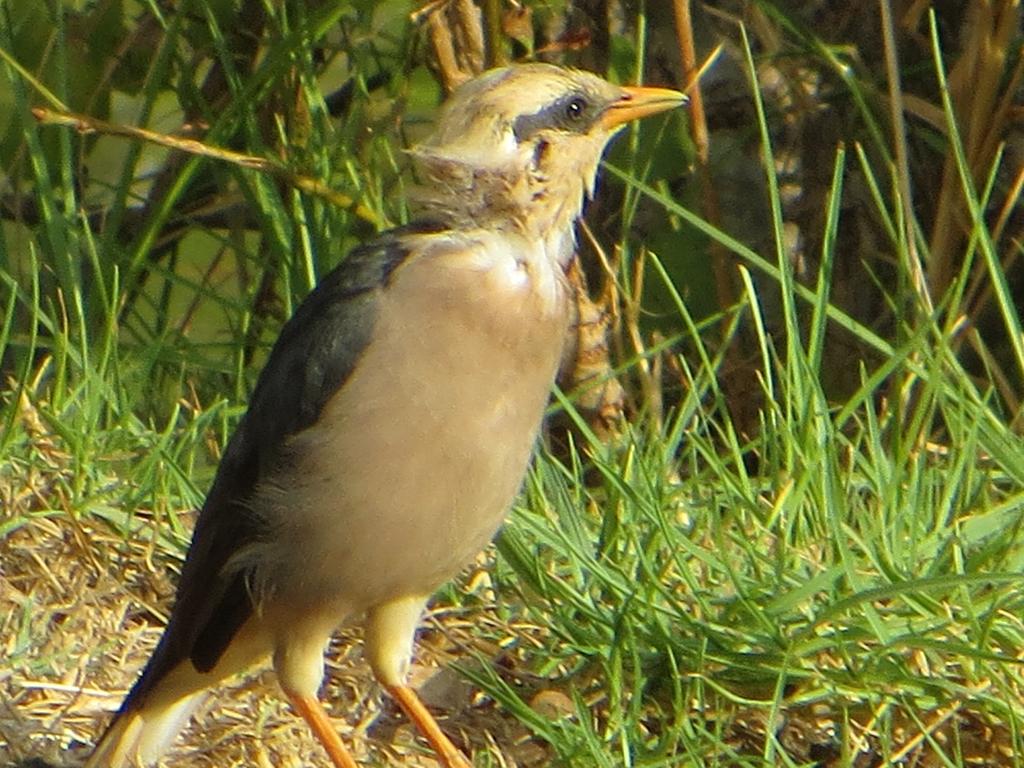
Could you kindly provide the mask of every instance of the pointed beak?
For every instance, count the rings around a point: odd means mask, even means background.
[[[628,122],[675,108],[685,104],[688,99],[683,93],[671,89],[634,86],[621,86],[622,96],[608,107],[600,119],[601,126],[607,130],[612,130]]]

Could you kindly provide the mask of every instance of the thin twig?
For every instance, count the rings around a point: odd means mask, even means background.
[[[690,0],[675,0],[674,5],[676,28],[683,71],[683,81],[688,85],[693,84],[689,94],[690,98],[691,132],[700,162],[706,165],[708,161],[709,145],[707,124],[701,89],[695,74],[697,70],[695,46],[692,31],[692,19],[690,9]]]
[[[702,211],[706,219],[713,224],[720,225],[722,218],[718,195],[712,177],[709,159],[709,134],[699,79],[700,75],[718,55],[721,46],[713,52],[698,70],[690,7],[690,0],[674,0],[675,23],[683,72],[684,91],[689,95],[690,122],[690,133],[696,149],[697,159],[697,176],[701,189]],[[720,306],[730,306],[736,302],[736,291],[728,256],[720,245],[713,241],[710,246],[712,266],[714,274],[717,300]]]
[[[504,41],[501,17],[502,12],[501,0],[483,0],[482,7],[484,18],[486,41],[486,59],[488,67],[506,66],[509,61]]]
[[[364,205],[357,203],[349,196],[332,189],[319,179],[300,174],[272,159],[241,153],[203,143],[195,139],[156,132],[134,126],[107,122],[90,116],[67,112],[61,112],[42,107],[32,108],[33,116],[42,124],[69,127],[83,134],[94,133],[123,137],[143,141],[190,154],[218,160],[269,174],[300,190],[318,197],[336,206],[352,210],[359,217],[373,224],[378,224],[376,215]]]
[[[898,187],[903,214],[904,234],[908,259],[907,267],[913,281],[915,290],[927,314],[932,314],[933,304],[918,251],[906,136],[906,128],[903,111],[902,89],[899,71],[891,6],[889,0],[879,0],[885,62],[889,91],[889,100]]]

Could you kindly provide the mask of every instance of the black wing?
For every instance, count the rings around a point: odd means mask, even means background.
[[[255,539],[259,532],[246,503],[261,478],[274,467],[286,438],[312,425],[329,398],[344,384],[369,342],[376,318],[376,295],[410,253],[407,236],[441,231],[439,224],[422,223],[391,230],[355,250],[310,293],[282,329],[250,399],[249,408],[228,443],[199,516],[180,579],[176,602],[167,628],[155,652],[122,707],[122,712],[134,708],[160,679],[187,657],[201,671],[211,670],[253,609],[243,574],[224,574],[224,566],[234,553]]]

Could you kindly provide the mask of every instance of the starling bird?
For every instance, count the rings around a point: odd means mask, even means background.
[[[340,623],[363,618],[366,656],[378,681],[393,696],[448,768],[470,766],[405,681],[416,629],[429,596],[470,561],[494,536],[523,480],[567,336],[570,298],[565,273],[575,249],[574,224],[594,186],[599,161],[609,140],[626,122],[676,107],[686,99],[674,90],[614,85],[592,74],[539,63],[493,69],[461,86],[443,108],[433,137],[412,151],[424,182],[418,196],[422,217],[355,249],[301,304],[280,333],[251,397],[247,412],[229,441],[196,525],[168,625],[156,650],[87,763],[87,768],[152,765],[173,739],[208,687],[269,657],[292,707],[308,722],[336,768],[356,766],[318,700],[326,644]]]

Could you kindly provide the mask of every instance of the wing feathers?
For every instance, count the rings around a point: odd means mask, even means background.
[[[281,460],[285,439],[313,424],[329,397],[343,385],[369,342],[374,324],[377,294],[386,287],[393,271],[415,251],[417,236],[440,232],[441,224],[423,223],[391,230],[370,243],[355,249],[300,305],[281,331],[252,395],[249,408],[229,442],[197,523],[179,583],[176,605],[159,646],[122,707],[122,714],[140,709],[149,691],[182,661],[189,658],[199,671],[211,670],[253,610],[243,573],[225,574],[224,567],[233,554],[262,534],[246,502],[263,476]]]

